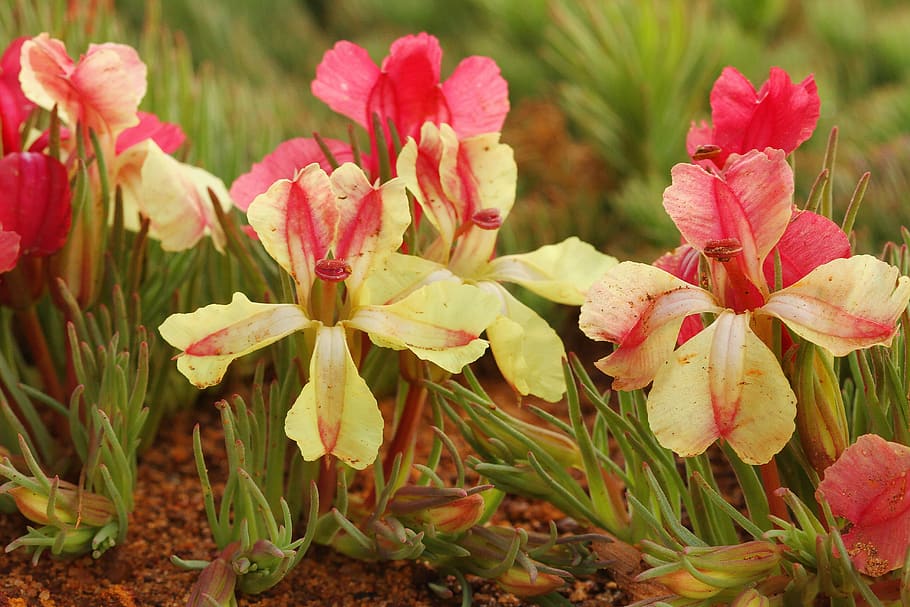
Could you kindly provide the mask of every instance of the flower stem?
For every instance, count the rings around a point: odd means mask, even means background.
[[[27,344],[40,374],[47,394],[62,404],[65,400],[64,392],[57,375],[57,370],[54,364],[43,329],[33,306],[15,311],[16,319],[25,335]]]
[[[775,493],[781,486],[779,473],[775,459],[772,458],[769,462],[760,466],[761,476],[768,502],[770,514],[779,518],[785,521],[790,521],[791,519],[784,500]]]
[[[401,470],[403,475],[410,467],[419,423],[423,415],[423,411],[429,392],[420,379],[408,380],[408,389],[402,413],[398,424],[383,461],[383,470],[387,483],[394,483],[398,480],[388,478],[391,473],[395,457],[400,453],[402,457]]]

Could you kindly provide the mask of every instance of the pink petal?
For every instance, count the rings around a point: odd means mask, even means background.
[[[626,390],[644,387],[652,380],[658,369],[671,356],[682,320],[688,315],[720,310],[709,293],[674,277],[655,267],[633,262],[623,262],[612,268],[597,282],[591,286],[581,310],[579,325],[583,332],[591,339],[616,343],[619,347],[612,354],[597,362],[597,367],[614,378],[613,388]]]
[[[2,147],[0,153],[6,154],[21,150],[21,126],[35,106],[24,94],[19,81],[21,48],[28,37],[21,37],[12,41],[0,58],[0,131]]]
[[[834,259],[850,257],[851,252],[850,243],[845,233],[832,220],[810,211],[794,210],[791,220],[775,249],[780,255],[782,271],[782,286],[786,287],[801,279],[813,269]],[[764,265],[764,273],[769,285],[774,285],[774,274],[775,254],[771,253],[766,259]]]
[[[450,113],[439,85],[442,51],[436,38],[425,33],[414,36],[406,36],[395,41],[382,65],[382,74],[370,96],[367,108],[367,121],[371,125],[373,113],[378,113],[382,119],[384,131],[387,119],[392,119],[402,141],[407,137],[416,137],[423,123],[430,120],[435,123],[450,122]]]
[[[782,151],[769,149],[764,152],[754,151],[731,159],[721,175],[712,174],[698,166],[690,164],[679,164],[672,168],[673,183],[664,192],[664,207],[673,219],[685,240],[702,253],[714,243],[732,238],[742,246],[742,251],[734,260],[742,274],[757,287],[764,287],[764,277],[761,268],[768,254],[784,233],[792,213],[793,174]]]
[[[20,250],[20,237],[17,233],[10,231],[5,231],[0,226],[0,273],[6,272],[14,268],[18,262]]]
[[[782,319],[789,329],[838,356],[843,356],[857,349],[889,344],[897,329],[897,319],[905,310],[910,299],[910,278],[900,275],[897,268],[868,255],[860,255],[845,259],[836,259],[816,268],[796,283],[772,294],[758,311]]]
[[[87,52],[75,65],[67,54],[64,44],[44,33],[24,43],[22,51],[22,71],[20,78],[24,92],[40,106],[50,110],[56,103],[61,117],[71,125],[81,122],[85,128],[93,129],[100,134],[115,134],[138,123],[137,112],[138,106],[146,90],[146,69],[135,50],[125,45],[110,43],[90,46]]]
[[[297,282],[301,306],[306,307],[307,299],[315,277],[315,263],[325,258],[332,244],[338,219],[338,211],[329,176],[315,163],[299,171],[293,180],[279,180],[251,203],[247,211],[249,222],[260,238],[266,250]]]
[[[853,524],[849,533],[843,537],[853,561],[862,571],[871,575],[879,575],[901,567],[910,541],[910,503],[907,476],[910,471],[910,447],[886,441],[880,435],[859,436],[856,442],[845,450],[837,461],[825,471],[824,479],[818,486],[817,497],[828,501],[834,514],[845,518]]]
[[[139,124],[122,131],[116,141],[115,153],[119,154],[135,144],[148,139],[153,140],[161,150],[168,154],[172,153],[184,143],[186,137],[179,125],[163,122],[154,114],[138,111]]]
[[[348,41],[339,41],[331,50],[326,52],[316,71],[316,78],[311,85],[311,92],[335,111],[351,119],[366,128],[368,124],[367,104],[373,89],[380,75],[380,70],[370,58],[366,50]]]
[[[280,179],[293,179],[297,171],[313,163],[317,163],[326,172],[330,174],[332,167],[314,138],[295,138],[279,144],[274,151],[264,157],[260,163],[254,163],[250,171],[237,178],[230,188],[231,197],[236,205],[243,210],[247,209],[256,196],[265,192],[272,184]],[[334,139],[324,140],[338,164],[353,161],[353,152],[348,144]]]
[[[72,195],[66,169],[63,164],[51,157],[31,152],[8,154],[0,159],[0,225],[4,230],[16,232],[20,237],[20,254],[51,255],[62,247],[69,231],[72,215],[71,199]]]
[[[501,76],[500,69],[491,58],[474,56],[463,60],[441,87],[451,115],[451,123],[460,138],[481,134],[501,131],[506,116],[510,108],[507,81]]]
[[[701,256],[697,249],[688,244],[682,244],[673,251],[665,254],[655,261],[653,265],[691,284],[698,286],[698,272]],[[699,315],[691,315],[684,319],[678,337],[678,344],[681,345],[696,335],[704,329],[704,324]]]
[[[743,75],[733,68],[728,67],[723,70],[711,93],[712,118],[714,127],[713,143],[721,148],[722,153],[713,159],[717,166],[723,167],[730,154],[742,154],[754,149],[762,150],[768,147],[782,150],[788,154],[810,137],[816,125],[820,110],[820,102],[813,76],[809,76],[799,84],[794,84],[786,72],[778,67],[771,68],[769,79],[757,92]]]

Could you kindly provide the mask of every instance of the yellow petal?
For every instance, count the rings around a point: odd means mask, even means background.
[[[570,305],[581,305],[590,286],[610,268],[619,263],[615,258],[601,253],[592,246],[575,237],[571,237],[558,244],[544,246],[530,253],[504,256],[492,260],[484,274],[484,279],[514,282],[550,300]]]
[[[357,294],[357,300],[355,305],[386,304],[402,299],[424,285],[440,280],[455,280],[454,275],[439,263],[414,255],[407,255],[399,253],[393,253],[383,258],[372,271]]]
[[[153,141],[148,141],[146,156],[141,168],[141,184],[138,195],[140,212],[150,219],[149,235],[160,241],[163,250],[178,251],[185,250],[193,246],[205,235],[210,235],[216,248],[220,251],[224,249],[225,237],[216,217],[208,190],[215,193],[222,208],[226,210],[231,206],[229,193],[221,180],[201,168],[182,163],[164,152]]]
[[[311,461],[328,454],[333,455],[356,469],[363,469],[375,460],[382,439],[383,419],[375,398],[366,382],[361,378],[348,349],[345,332],[343,326],[319,327],[310,366],[310,379],[287,415],[285,423],[286,436],[297,442],[304,460]]]
[[[314,323],[305,317],[301,308],[292,304],[266,304],[250,302],[243,294],[237,292],[229,304],[210,304],[191,313],[170,315],[158,329],[165,341],[183,351],[177,358],[178,369],[197,387],[203,388],[220,382],[228,366],[234,359],[266,346],[293,332],[309,327]]]
[[[700,454],[716,439],[724,437],[745,463],[764,464],[783,448],[793,433],[796,399],[774,355],[749,328],[749,315],[723,311],[710,326],[680,347],[658,372],[647,402],[648,417],[651,428],[660,443],[680,455],[688,457]]]
[[[836,356],[843,356],[857,349],[889,344],[897,330],[897,319],[907,307],[910,296],[910,277],[900,276],[897,268],[869,255],[860,255],[849,258],[833,260],[816,268],[803,278],[790,286],[774,293],[758,311],[780,318],[798,335],[828,350]]]
[[[614,377],[613,389],[631,390],[643,387],[651,381],[660,366],[672,354],[683,319],[688,315],[721,310],[709,293],[685,282],[658,268],[649,265],[632,262],[623,262],[611,268],[589,289],[586,300],[581,309],[579,325],[583,332],[592,339],[616,343],[620,346],[612,354],[595,363],[601,370]]]
[[[486,331],[494,357],[503,376],[516,391],[523,395],[532,394],[550,402],[558,401],[566,391],[562,364],[565,354],[563,343],[554,330],[534,311],[520,302],[499,284],[487,282],[478,286],[500,297],[503,313]]]
[[[389,305],[364,306],[356,310],[350,320],[344,321],[346,325],[368,333],[374,344],[398,350],[409,349],[422,359],[433,363],[452,373],[460,372],[465,365],[479,358],[487,347],[487,342],[477,338],[500,314],[499,303],[495,297],[475,287],[452,281],[437,281],[422,287],[401,300]]]

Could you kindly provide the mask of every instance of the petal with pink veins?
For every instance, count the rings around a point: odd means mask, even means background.
[[[337,231],[332,247],[335,258],[344,260],[351,266],[351,273],[346,283],[349,290],[355,294],[373,266],[385,255],[391,254],[401,246],[404,232],[410,224],[410,211],[404,183],[397,179],[390,180],[377,187],[372,185],[361,168],[351,162],[337,168],[331,175],[331,183],[335,193],[338,217]]]
[[[857,349],[889,344],[897,329],[897,319],[905,310],[910,299],[910,277],[900,276],[897,268],[869,255],[860,255],[845,259],[836,259],[816,268],[796,283],[771,295],[765,305],[756,311],[779,318],[793,331],[802,337],[826,349],[836,356],[843,356]]]
[[[315,263],[326,257],[333,243],[339,213],[329,176],[315,163],[299,171],[293,180],[279,180],[251,203],[247,211],[248,220],[260,238],[265,249],[273,259],[292,276],[298,286],[299,304],[305,308],[315,276]]]
[[[769,149],[764,152],[754,151],[732,158],[721,175],[709,173],[697,165],[679,164],[672,168],[672,185],[665,190],[663,198],[665,208],[676,224],[686,242],[703,252],[715,243],[733,239],[742,247],[741,253],[734,259],[743,274],[757,287],[764,285],[762,264],[787,227],[792,213],[793,173],[783,152]]]
[[[631,390],[644,387],[652,380],[660,367],[672,354],[683,319],[692,314],[721,311],[711,294],[650,265],[633,262],[621,262],[606,272],[588,291],[586,300],[581,309],[579,324],[582,331],[592,340],[615,342],[618,346],[614,353],[596,362],[598,368],[614,378],[613,389]]]
[[[314,138],[294,138],[278,145],[273,152],[267,155],[259,163],[254,163],[250,171],[238,177],[231,186],[230,194],[237,207],[245,211],[257,196],[267,191],[272,184],[281,179],[293,180],[298,171],[313,163],[317,163],[326,173],[332,173],[333,167]],[[353,153],[349,144],[333,139],[323,139],[338,164],[353,161]]]
[[[486,349],[488,343],[478,337],[500,315],[500,306],[497,298],[472,286],[453,281],[437,281],[422,287],[393,304],[362,306],[356,309],[351,319],[342,322],[347,326],[368,333],[372,342],[378,346],[399,350],[408,349],[423,360],[427,360],[452,373],[459,373],[464,366],[480,357]]]
[[[817,500],[827,500],[834,515],[844,517],[852,524],[843,539],[851,560],[860,571],[871,576],[878,576],[902,567],[910,540],[910,447],[887,441],[878,435],[868,434],[857,438],[856,442],[845,450],[836,462],[825,470],[824,477],[816,492]]]
[[[325,455],[333,455],[354,468],[363,469],[375,460],[382,439],[383,419],[375,398],[366,382],[361,378],[349,351],[344,326],[319,327],[309,369],[310,379],[286,416],[285,429],[287,436],[297,442],[304,460],[313,461]]]
[[[661,445],[684,457],[699,455],[716,439],[724,437],[745,463],[764,464],[785,446],[795,428],[796,398],[774,355],[749,328],[749,314],[736,314],[729,310],[721,313],[711,325],[683,345],[665,362],[656,375],[647,403],[649,425]]]
[[[177,357],[178,370],[200,389],[220,382],[228,366],[233,360],[266,346],[294,332],[318,324],[307,319],[300,307],[292,304],[267,304],[250,302],[246,296],[239,292],[234,294],[230,304],[210,304],[191,313],[173,314],[160,325],[159,331],[164,340],[182,351]]]

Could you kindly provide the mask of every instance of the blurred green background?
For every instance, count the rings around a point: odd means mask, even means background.
[[[730,0],[713,2],[693,0],[395,0],[217,0],[13,0],[0,9],[0,32],[7,38],[46,30],[66,41],[73,56],[83,51],[88,41],[118,40],[137,46],[150,71],[150,85],[144,108],[180,123],[191,137],[187,157],[229,182],[285,139],[314,133],[345,139],[348,124],[311,95],[308,87],[322,54],[341,38],[364,45],[378,63],[396,37],[424,30],[440,37],[444,51],[443,78],[466,56],[479,53],[496,59],[509,83],[512,104],[503,139],[515,148],[521,178],[519,197],[503,246],[510,251],[524,250],[576,234],[618,257],[648,260],[678,242],[678,236],[661,208],[661,192],[669,183],[669,168],[687,159],[683,142],[691,121],[709,118],[708,92],[724,65],[734,65],[759,86],[773,64],[781,66],[797,81],[814,72],[822,100],[822,115],[815,135],[796,155],[798,200],[803,201],[820,167],[828,131],[837,124],[841,133],[835,184],[835,219],[840,219],[857,179],[868,169],[873,175],[858,225],[858,250],[877,251],[882,242],[899,238],[898,225],[910,223],[906,195],[910,181],[910,5],[900,0]]]

